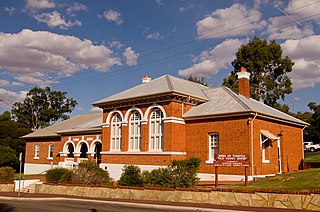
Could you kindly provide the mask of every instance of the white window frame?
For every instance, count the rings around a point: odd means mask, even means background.
[[[139,152],[141,147],[141,116],[139,112],[138,111],[134,111],[130,116],[129,129],[129,146],[128,151],[132,151]]]
[[[214,161],[214,156],[215,154],[219,154],[219,148],[220,144],[219,133],[215,133],[217,132],[213,133],[209,133],[208,136],[208,161],[207,159],[206,163],[213,163]]]
[[[111,126],[110,151],[117,151],[117,152],[121,151],[121,147],[122,133],[122,119],[120,115],[120,114],[117,113],[112,117]]]
[[[39,159],[40,150],[40,146],[41,145],[37,144],[35,146],[35,154],[34,159]]]
[[[163,118],[163,114],[161,110],[157,108],[158,109],[153,110],[150,115],[149,134],[149,151],[152,152],[162,152],[163,150],[163,129],[164,125]]]
[[[48,147],[48,158],[46,159],[52,160],[53,158],[53,148],[54,148],[53,144],[49,144]]]
[[[268,158],[267,160],[266,155],[266,151],[265,153],[266,148],[270,147],[269,146],[265,146],[266,142],[271,142],[271,140],[267,137],[262,134],[260,134],[260,142],[262,157],[262,163],[270,163],[270,158]],[[270,157],[270,155],[268,156]]]

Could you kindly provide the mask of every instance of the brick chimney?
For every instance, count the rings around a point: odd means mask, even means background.
[[[246,71],[246,69],[245,67],[241,67],[241,71],[236,73],[238,76],[238,82],[239,94],[245,96],[246,98],[250,98],[250,73]]]
[[[145,74],[143,79],[142,77],[142,84],[143,84],[147,83],[151,81],[151,78],[148,77],[148,74]]]

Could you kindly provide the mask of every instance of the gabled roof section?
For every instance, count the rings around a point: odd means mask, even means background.
[[[234,114],[247,113],[257,113],[261,115],[295,123],[301,125],[308,125],[307,123],[287,114],[266,105],[260,102],[250,98],[247,98],[241,95],[234,92],[226,87],[220,87],[218,88],[209,89],[204,91],[207,96],[210,100],[207,102],[200,105],[194,107],[184,114],[184,118],[188,119],[195,118],[199,118],[207,116],[222,116]]]
[[[34,132],[23,136],[23,138],[31,138],[52,137],[57,137],[61,136],[59,134],[64,133],[64,131],[69,132],[67,133],[82,131],[89,131],[96,130],[100,128],[101,128],[102,120],[102,113],[98,112],[100,113],[94,113],[79,115],[66,120],[55,124],[46,128],[37,130]]]
[[[142,84],[138,85],[134,87],[113,95],[95,102],[91,105],[98,106],[103,105],[104,103],[120,101],[125,100],[138,98],[156,95],[163,94],[173,93],[188,96],[202,100],[207,101],[208,99],[206,95],[204,94],[203,90],[209,89],[206,86],[186,80],[182,79],[169,75],[165,75],[158,78],[154,79],[149,82]]]

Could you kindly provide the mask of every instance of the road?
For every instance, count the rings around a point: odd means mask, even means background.
[[[311,156],[315,155],[320,154],[320,151],[315,151],[317,152],[304,152],[305,156],[305,158],[311,157]]]
[[[31,199],[14,199],[0,199],[0,212],[35,212],[39,211],[50,212],[145,212],[149,211],[156,212],[183,212],[181,211],[189,212],[187,211],[203,212],[207,211],[214,212],[237,212],[254,211],[269,212],[273,211],[280,212],[291,212],[296,210],[277,209],[267,208],[245,208],[225,206],[216,206],[219,208],[209,208],[193,207],[162,205],[143,204],[139,203],[118,202],[106,201],[65,199],[65,198],[46,200],[48,199],[29,200]]]

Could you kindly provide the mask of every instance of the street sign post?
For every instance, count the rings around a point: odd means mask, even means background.
[[[217,154],[214,156],[215,162],[214,160],[215,172],[215,187],[219,186],[218,185],[218,167],[244,167],[245,169],[245,185],[246,187],[248,183],[247,170],[248,166],[249,168],[250,163],[248,157],[244,154]]]

